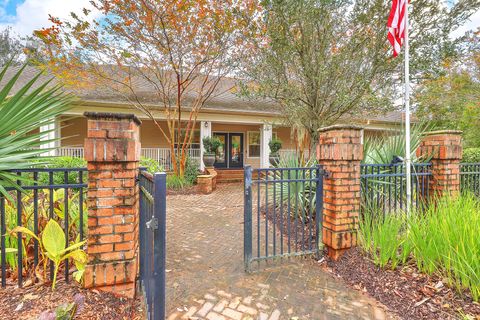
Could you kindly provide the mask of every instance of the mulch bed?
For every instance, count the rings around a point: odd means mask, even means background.
[[[469,315],[473,318],[464,319],[480,319],[480,304],[474,302],[466,292],[462,297],[453,289],[446,286],[440,277],[421,274],[414,266],[405,266],[393,271],[378,268],[358,247],[349,251],[336,262],[327,259],[326,269],[340,277],[349,285],[358,290],[364,291],[379,301],[401,318],[406,319],[460,319],[462,315]]]
[[[58,281],[55,291],[52,291],[48,285],[35,285],[25,288],[17,288],[13,286],[9,286],[4,289],[0,289],[0,319],[38,319],[42,312],[47,311],[53,311],[59,306],[65,303],[71,303],[75,300],[83,300],[84,302],[77,312],[75,319],[104,319],[102,320],[142,319],[143,314],[141,302],[137,298],[136,300],[117,297],[113,294],[101,292],[94,290],[86,290],[81,288],[77,283],[73,282],[67,284],[63,281]]]

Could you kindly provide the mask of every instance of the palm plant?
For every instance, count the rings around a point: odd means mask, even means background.
[[[281,156],[278,164],[278,168],[291,168],[291,169],[272,171],[266,178],[270,180],[275,184],[275,189],[271,186],[269,190],[271,202],[274,198],[278,205],[282,202],[291,204],[291,215],[296,216],[305,221],[316,206],[316,182],[314,180],[317,174],[316,167],[317,161],[313,158],[305,161],[303,157],[295,153],[289,153]],[[275,183],[275,181],[281,181],[286,179],[291,180],[285,182]]]
[[[401,163],[405,155],[406,135],[404,130],[390,136],[376,137],[366,137],[364,141],[364,156],[363,163],[377,165],[363,168],[362,173],[374,175],[378,173],[378,177],[371,177],[362,179],[363,201],[363,206],[364,212],[369,210],[372,205],[378,206],[383,204],[395,207],[401,208],[400,204],[406,200],[405,197],[406,181],[404,167]],[[420,144],[425,133],[432,130],[432,126],[427,123],[420,123],[412,126],[410,141],[410,157],[413,163],[429,162],[430,157],[418,157],[416,151]],[[417,187],[415,179],[419,179],[415,170],[418,168],[425,171],[425,167],[412,166],[413,183],[416,187],[412,189],[415,198],[421,199],[423,190],[419,190],[420,182]]]
[[[51,125],[55,121],[55,117],[65,112],[73,100],[73,96],[63,93],[61,87],[51,85],[51,80],[39,83],[40,72],[14,93],[13,89],[24,71],[25,66],[16,71],[11,79],[4,81],[10,65],[6,65],[0,72],[0,83],[5,82],[4,86],[0,90],[0,195],[12,199],[6,189],[11,188],[19,189],[17,180],[28,180],[28,178],[23,178],[7,171],[12,168],[21,169],[28,168],[34,165],[38,165],[38,157],[50,149],[40,149],[40,145],[52,142],[52,140],[42,140],[53,130],[40,132],[40,127]]]
[[[405,157],[406,135],[404,130],[387,137],[366,137],[364,141],[364,156],[363,163],[372,164],[390,164],[397,157]],[[427,132],[433,129],[431,125],[426,123],[412,125],[410,141],[410,157],[413,162],[421,162],[429,159],[422,159],[417,157],[416,152],[422,140],[423,135]]]

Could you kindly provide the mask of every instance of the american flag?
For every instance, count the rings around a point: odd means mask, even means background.
[[[390,14],[387,25],[389,29],[388,34],[388,38],[390,42],[393,47],[393,56],[397,57],[401,50],[405,36],[405,30],[406,24],[405,13],[407,0],[393,0],[391,9]]]

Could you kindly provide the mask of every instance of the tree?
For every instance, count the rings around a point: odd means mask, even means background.
[[[8,62],[16,63],[21,60],[21,55],[23,52],[23,45],[20,39],[16,37],[12,34],[12,30],[8,27],[1,31],[0,32],[0,66],[5,66]]]
[[[470,49],[464,53],[459,61],[446,60],[442,65],[443,69],[440,75],[424,80],[420,85],[416,93],[415,98],[418,105],[417,110],[417,114],[420,119],[434,123],[438,128],[449,129],[455,129],[464,131],[464,142],[466,147],[480,147],[480,133],[478,129],[480,125],[480,48],[478,47],[480,31],[469,35],[465,40],[463,47]]]
[[[254,0],[245,1],[225,0],[166,0],[162,1],[146,0],[94,0],[92,3],[102,16],[92,21],[89,10],[84,9],[81,14],[71,13],[72,21],[64,21],[51,17],[52,27],[36,31],[36,36],[44,43],[47,60],[44,66],[63,80],[69,86],[78,88],[87,85],[101,86],[113,93],[120,94],[133,106],[153,120],[162,136],[166,139],[170,146],[173,169],[177,175],[183,176],[187,157],[199,111],[212,97],[232,88],[235,84],[218,86],[226,76],[234,74],[258,28],[258,3]],[[154,92],[154,96],[147,99],[160,106],[166,117],[168,130],[163,129],[158,120],[158,108],[146,103],[145,90]],[[139,82],[143,83],[142,87],[137,86]]]
[[[266,0],[266,27],[264,37],[256,43],[256,51],[246,63],[245,74],[250,81],[245,84],[245,93],[271,98],[280,105],[290,125],[304,128],[316,142],[317,128],[336,123],[342,118],[354,116],[358,117],[391,109],[398,94],[402,71],[401,65],[402,59],[391,59],[391,48],[387,41],[386,24],[391,2],[382,0],[336,0],[332,1],[316,0]],[[478,0],[459,1],[450,9],[435,0],[418,0],[412,3],[412,69],[414,81],[436,72],[435,66],[442,58],[455,55],[455,42],[449,39],[450,32],[464,22],[480,5]]]

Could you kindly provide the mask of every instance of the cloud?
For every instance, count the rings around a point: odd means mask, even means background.
[[[15,32],[21,35],[30,35],[35,30],[44,27],[48,27],[52,24],[48,20],[49,13],[53,16],[61,18],[66,18],[70,16],[70,12],[75,12],[80,13],[82,8],[86,7],[90,9],[92,8],[88,0],[26,0],[17,6],[16,11],[16,16],[12,17],[7,20],[0,19],[6,22],[1,24],[0,27],[11,26]],[[7,0],[0,0],[0,18],[2,17],[2,4]]]

